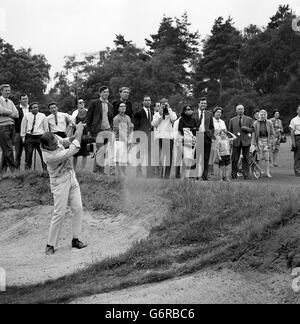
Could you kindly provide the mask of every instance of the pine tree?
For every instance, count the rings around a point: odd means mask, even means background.
[[[275,15],[270,18],[270,21],[268,25],[268,29],[277,29],[285,22],[286,18],[291,17],[292,13],[292,11],[289,6],[290,5],[280,5]]]
[[[240,55],[243,42],[242,34],[234,26],[230,16],[225,22],[223,17],[219,17],[215,22],[210,35],[203,43],[203,57],[199,59],[194,69],[193,79],[195,95],[198,96],[201,92],[206,91],[214,97],[213,103],[217,104],[222,96],[223,91],[229,88],[241,88],[242,86],[240,78],[239,67]]]
[[[152,40],[146,39],[146,44],[150,49],[149,54],[151,55],[155,54],[156,51],[160,51],[166,49],[172,49],[174,54],[176,57],[176,63],[179,65],[183,65],[190,62],[193,58],[199,51],[199,32],[193,32],[195,33],[189,31],[190,24],[188,20],[188,16],[186,12],[181,18],[175,18],[175,20],[172,18],[164,16],[159,28],[157,34],[151,35]]]

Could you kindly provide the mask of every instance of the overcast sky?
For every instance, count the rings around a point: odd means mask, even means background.
[[[209,34],[215,19],[221,16],[226,17],[231,16],[234,20],[237,28],[242,29],[252,23],[261,26],[265,26],[280,4],[288,4],[300,14],[300,0],[247,0],[117,0],[0,0],[0,36],[17,48],[22,47],[31,47],[35,53],[44,53],[52,66],[51,75],[62,69],[65,55],[71,55],[77,53],[94,52],[112,45],[116,34],[124,34],[127,40],[131,40],[139,46],[144,47],[144,39],[157,32],[161,20],[164,14],[168,16],[181,16],[186,10],[192,25],[192,31],[198,30],[202,38]],[[6,23],[4,24],[4,16],[6,16]]]

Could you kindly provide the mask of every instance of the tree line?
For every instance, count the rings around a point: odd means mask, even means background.
[[[296,107],[300,102],[300,36],[292,29],[293,11],[288,5],[282,5],[270,19],[266,27],[261,28],[252,24],[241,31],[235,27],[233,19],[220,17],[215,20],[210,35],[203,39],[197,31],[191,31],[191,26],[186,12],[179,18],[163,17],[157,33],[149,36],[145,41],[145,48],[139,48],[131,40],[127,40],[123,34],[116,35],[113,48],[107,48],[96,53],[87,54],[82,57],[75,55],[66,57],[63,70],[55,75],[55,84],[48,94],[44,94],[49,78],[50,67],[44,55],[33,55],[31,50],[15,50],[12,46],[0,39],[0,83],[10,83],[17,93],[25,92],[42,103],[52,100],[57,101],[62,111],[68,112],[74,109],[75,99],[78,95],[88,101],[96,96],[99,86],[106,85],[111,89],[113,97],[117,97],[119,88],[126,85],[132,89],[131,98],[136,110],[139,106],[143,95],[150,94],[154,102],[163,97],[168,97],[171,104],[178,113],[184,103],[196,105],[199,97],[207,95],[210,107],[219,106],[224,108],[225,120],[235,115],[235,105],[239,103],[244,104],[250,116],[257,108],[265,108],[270,114],[275,108],[280,111],[286,127],[290,118],[295,114]]]

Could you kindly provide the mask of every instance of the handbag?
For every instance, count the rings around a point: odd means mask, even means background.
[[[282,134],[280,139],[280,143],[287,143],[287,136],[284,134]]]

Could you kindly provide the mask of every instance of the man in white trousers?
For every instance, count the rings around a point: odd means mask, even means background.
[[[54,215],[51,224],[48,242],[46,249],[46,255],[53,255],[58,244],[60,234],[64,217],[68,206],[68,201],[72,210],[73,216],[73,233],[72,248],[82,249],[88,246],[79,240],[82,230],[82,216],[83,212],[81,194],[79,184],[76,178],[75,172],[73,168],[72,157],[80,150],[80,144],[84,127],[82,124],[78,124],[76,128],[76,132],[73,138],[63,139],[51,133],[44,134],[41,138],[42,149],[45,163],[46,163],[50,178],[50,184],[54,199]]]

